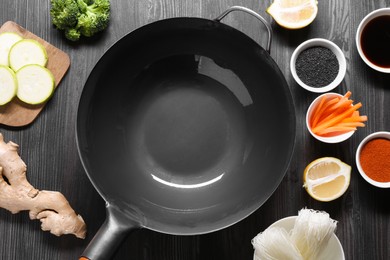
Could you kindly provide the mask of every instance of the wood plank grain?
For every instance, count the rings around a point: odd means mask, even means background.
[[[46,66],[53,74],[55,81],[55,87],[57,87],[67,71],[70,65],[70,59],[68,55],[51,44],[32,33],[23,28],[19,25],[12,21],[8,21],[1,26],[0,33],[5,32],[14,32],[26,39],[34,39],[43,45],[47,51],[48,61]],[[37,105],[30,105],[23,102],[15,97],[11,102],[4,106],[0,106],[0,124],[16,127],[25,126],[32,123],[45,106],[47,102]]]

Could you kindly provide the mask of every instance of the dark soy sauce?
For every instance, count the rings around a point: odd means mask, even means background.
[[[390,15],[378,16],[380,17],[375,18],[368,23],[363,30],[361,36],[361,45],[363,52],[367,59],[377,66],[385,68],[390,68]]]

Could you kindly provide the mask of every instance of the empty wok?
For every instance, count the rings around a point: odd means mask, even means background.
[[[77,144],[82,163],[89,178],[106,203],[107,219],[84,252],[83,259],[107,259],[111,257],[121,242],[132,229],[145,228],[169,234],[188,235],[200,234],[219,230],[240,221],[260,207],[274,192],[285,175],[293,150],[295,135],[295,115],[292,97],[285,79],[269,53],[272,32],[267,22],[255,12],[243,7],[231,7],[215,20],[196,18],[174,18],[158,21],[144,26],[126,35],[109,49],[97,63],[87,80],[80,99],[77,117]],[[252,15],[265,24],[268,31],[267,52],[247,35],[219,21],[226,15],[236,9]]]

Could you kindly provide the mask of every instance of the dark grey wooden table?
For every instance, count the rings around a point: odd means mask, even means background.
[[[295,214],[304,207],[327,211],[335,219],[339,221],[336,233],[344,248],[346,259],[390,259],[390,190],[371,187],[358,174],[355,162],[355,151],[360,141],[367,135],[375,131],[390,130],[390,75],[378,73],[366,66],[358,55],[355,43],[355,35],[359,22],[367,13],[378,8],[390,6],[390,0],[355,0],[341,1],[335,0],[319,1],[319,13],[314,22],[307,28],[294,31],[285,30],[276,25],[265,11],[272,1],[241,0],[112,0],[112,17],[109,28],[103,33],[93,38],[75,43],[68,42],[60,32],[53,28],[49,14],[50,0],[1,0],[0,5],[0,24],[10,20],[15,22],[68,53],[71,59],[71,67],[57,91],[35,122],[24,128],[11,128],[0,126],[0,131],[6,138],[21,145],[20,154],[28,166],[28,179],[36,188],[61,191],[68,199],[75,210],[83,216],[88,226],[88,236],[84,241],[71,236],[56,237],[40,230],[40,221],[30,221],[26,212],[14,215],[0,208],[0,259],[32,260],[55,259],[77,259],[105,219],[104,202],[93,188],[84,172],[78,156],[75,139],[75,124],[78,101],[86,79],[97,61],[110,46],[127,33],[143,25],[164,18],[183,16],[214,18],[231,5],[240,5],[249,7],[265,17],[272,25],[274,32],[271,54],[287,79],[293,94],[297,117],[297,131],[295,152],[290,167],[280,186],[268,201],[252,215],[240,222],[226,229],[206,235],[184,237],[161,234],[146,230],[135,231],[127,238],[113,259],[226,259],[244,260],[253,258],[252,238],[278,219]],[[289,69],[289,60],[294,49],[303,41],[317,37],[333,40],[343,51],[347,61],[347,73],[343,83],[334,90],[342,94],[351,89],[355,100],[361,101],[364,105],[361,111],[369,117],[366,128],[358,130],[352,138],[340,144],[324,144],[313,139],[305,128],[305,113],[310,103],[317,95],[303,90],[294,82]],[[313,200],[302,187],[302,174],[306,165],[313,160],[324,156],[335,156],[352,166],[351,184],[346,194],[333,202],[323,203]],[[226,18],[224,22],[246,33],[263,46],[265,42],[265,30],[255,19],[239,12]]]

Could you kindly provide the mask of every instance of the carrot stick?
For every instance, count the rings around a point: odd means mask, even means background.
[[[352,94],[351,91],[347,91],[345,95],[344,96],[344,97],[349,98],[351,95]]]
[[[330,106],[330,110],[334,111],[335,110],[341,107],[350,106],[353,102],[353,100],[350,100],[343,97],[343,98],[340,99],[338,103],[334,104],[331,108]]]
[[[367,121],[368,117],[367,119],[367,116],[356,116],[352,115],[351,117],[346,118],[341,121],[341,122],[345,123],[352,122],[362,122]]]
[[[322,115],[319,120],[318,123],[319,124],[341,113],[351,106],[353,102],[352,100],[349,100],[343,97],[338,99],[340,100],[335,104],[334,104],[327,109],[323,111]]]
[[[351,114],[362,106],[362,105],[360,102],[352,106],[348,109],[342,113],[329,119],[330,120],[325,121],[312,129],[313,133],[316,133],[324,129],[332,126],[341,121],[345,118],[349,116],[351,116]]]
[[[339,98],[337,97],[330,100],[325,102],[325,103],[320,110],[318,110],[314,116],[313,120],[312,121],[312,127],[315,127],[319,121],[321,117],[322,117],[325,110],[330,106],[338,102],[339,100]]]
[[[347,109],[351,107],[351,104],[349,102],[341,105],[341,106],[334,110],[327,113],[324,112],[324,113],[323,117],[321,117],[318,123],[318,125],[340,114],[347,110]]]
[[[341,122],[337,124],[334,126],[351,127],[364,127],[365,125],[364,123],[360,122]]]
[[[323,135],[328,134],[334,132],[348,132],[357,130],[357,128],[356,127],[338,126],[332,126],[334,127],[329,127],[321,130],[317,132],[317,135]]]
[[[327,98],[326,99],[326,95],[324,95],[321,99],[319,104],[317,105],[319,106],[316,106],[311,117],[312,121],[310,122],[312,127],[313,127],[313,121],[315,117],[318,117],[316,116],[320,114],[318,113],[321,109]]]
[[[367,121],[367,116],[360,116],[358,109],[363,105],[360,103],[353,105],[353,100],[349,99],[351,96],[351,91],[347,91],[344,95],[340,97],[330,98],[323,97],[313,111],[310,119],[311,129],[313,133],[324,136],[334,136],[338,135],[355,130],[359,127],[364,127],[365,125],[363,122]]]
[[[325,113],[324,111],[324,113],[320,118],[318,123],[316,124],[318,125],[323,124],[321,123],[325,122],[330,119],[336,116],[338,114],[333,112],[328,113],[330,112]]]

